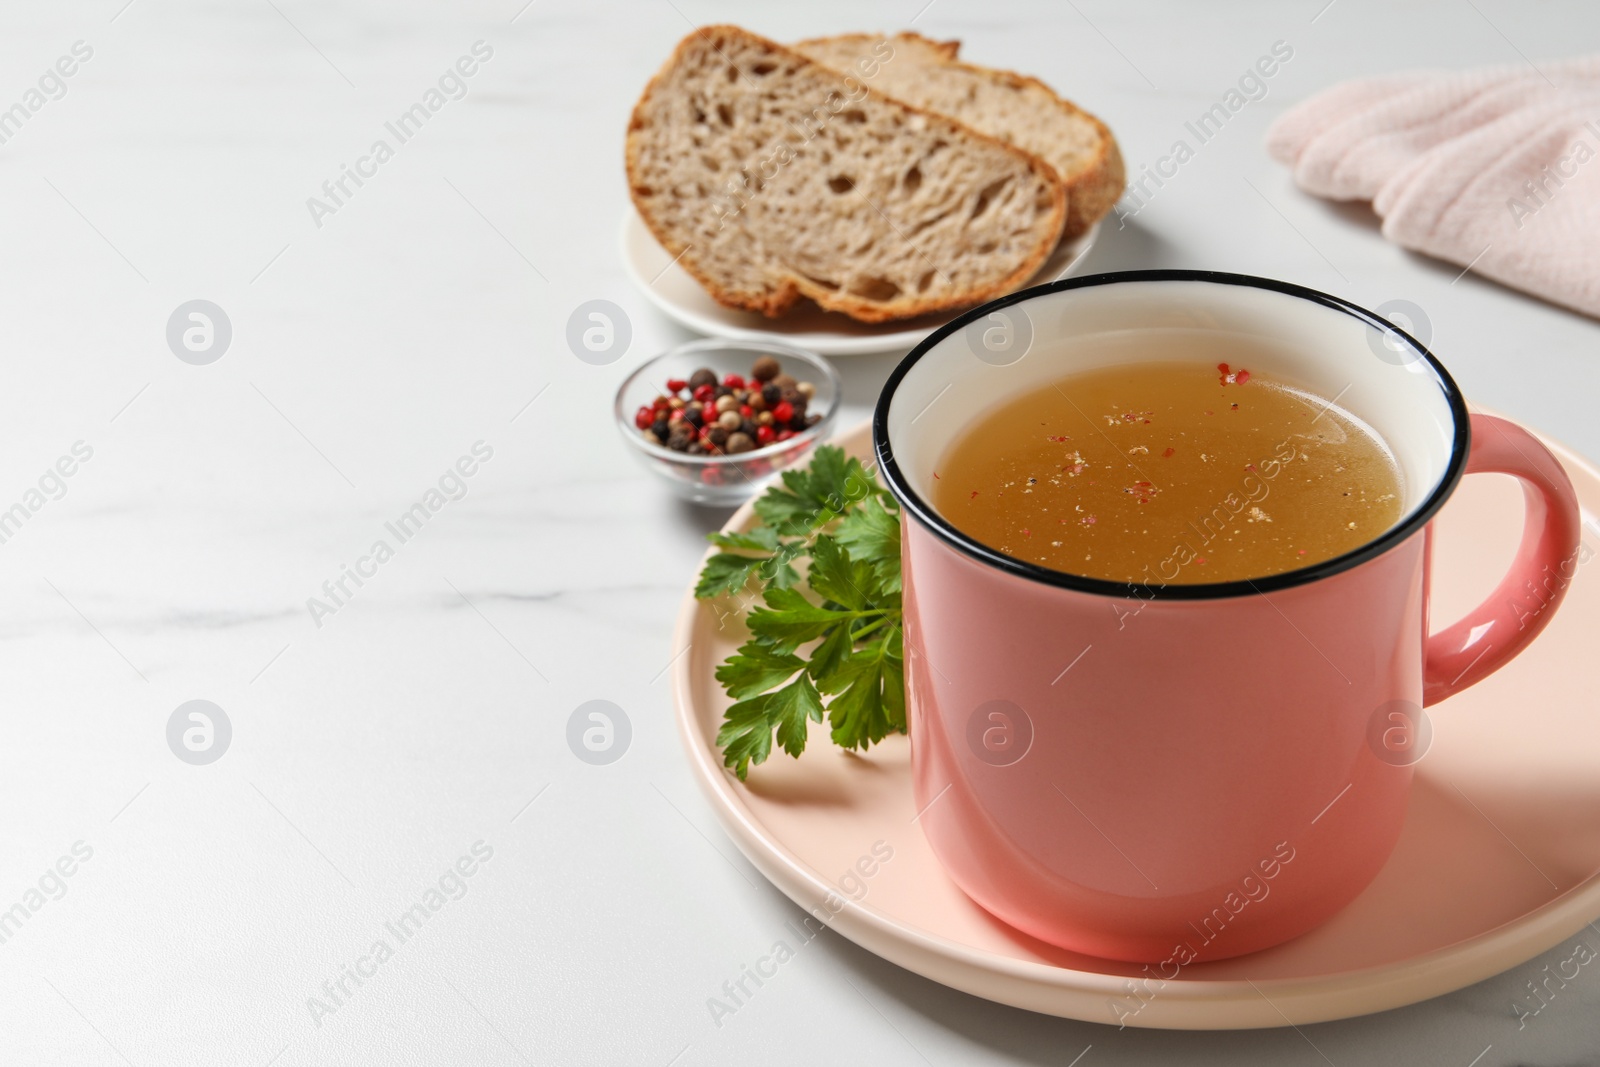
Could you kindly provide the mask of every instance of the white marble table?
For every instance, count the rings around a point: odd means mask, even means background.
[[[690,781],[668,711],[669,625],[716,514],[677,504],[635,467],[608,422],[611,391],[635,362],[682,337],[627,286],[617,256],[623,122],[642,83],[692,21],[740,20],[777,38],[902,25],[965,39],[972,57],[1040,74],[1108,119],[1134,167],[1153,160],[1275,40],[1292,44],[1294,60],[1124,228],[1108,226],[1090,268],[1209,267],[1277,275],[1374,305],[1401,298],[1426,308],[1432,341],[1471,395],[1600,457],[1600,327],[1384,244],[1367,214],[1305,199],[1260,148],[1266,123],[1287,104],[1336,78],[1412,65],[1511,62],[1596,48],[1600,15],[1578,2],[1340,0],[1209,5],[917,0],[897,4],[532,1],[36,0],[0,10],[0,109],[25,103],[0,148],[0,318],[6,338],[0,404],[0,512],[19,504],[0,546],[0,910],[23,905],[0,943],[0,1064],[970,1064],[1571,1064],[1600,1057],[1600,980],[1586,973],[1520,1030],[1512,1009],[1529,979],[1571,946],[1458,994],[1373,1018],[1252,1034],[1123,1032],[1005,1009],[920,980],[828,933],[719,1028],[705,1002],[798,913],[736,853]],[[588,299],[612,299],[633,317],[630,352],[605,368],[579,362],[563,341],[567,315]],[[608,767],[581,763],[564,740],[569,714],[593,698],[616,702],[633,726],[628,752]],[[215,302],[232,324],[229,348],[206,366],[179,361],[165,336],[173,310],[196,298]],[[180,761],[166,739],[173,710],[198,698],[224,709],[232,739],[215,763]],[[386,532],[479,442],[480,459],[413,537]],[[462,59],[462,91],[402,141],[386,130]],[[844,361],[850,422],[863,417],[893,357]],[[368,175],[334,200],[322,189],[348,166]],[[391,929],[417,903],[438,905],[422,927]]]

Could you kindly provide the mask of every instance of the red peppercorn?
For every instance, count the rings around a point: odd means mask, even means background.
[[[776,437],[775,432],[770,425],[758,425],[756,435],[758,442],[763,445],[772,443]]]
[[[653,407],[649,406],[641,406],[636,413],[635,420],[635,424],[638,429],[643,430],[649,429],[655,421],[655,412]]]
[[[694,389],[693,394],[693,398],[698,401],[705,402],[713,399],[715,394],[714,386],[707,384],[702,384]]]
[[[786,441],[790,439],[794,436],[794,431],[787,429],[785,429],[777,433],[776,440],[780,442]]]
[[[772,410],[774,420],[778,423],[789,423],[793,416],[793,406],[787,401],[782,401],[775,406]]]
[[[739,375],[730,373],[723,380],[723,384],[730,389],[740,389],[744,388],[745,383],[743,378]]]
[[[753,418],[753,409],[747,404],[741,404],[739,407],[739,411],[743,418],[748,419]]]
[[[683,390],[688,383],[682,379],[668,379],[666,383],[666,387],[670,393],[675,394]]]

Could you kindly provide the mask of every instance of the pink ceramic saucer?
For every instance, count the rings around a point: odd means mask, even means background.
[[[1432,743],[1419,763],[1402,840],[1373,885],[1328,924],[1294,941],[1254,955],[1183,968],[1175,977],[1060,950],[1012,930],[971,902],[942,871],[916,824],[906,738],[896,737],[862,757],[835,748],[820,725],[799,761],[778,752],[741,783],[722,768],[714,737],[727,702],[712,672],[744,637],[730,604],[686,599],[677,623],[674,692],[679,725],[694,773],[730,836],[756,867],[798,905],[856,943],[918,974],[984,998],[1044,1013],[1111,1024],[1198,1029],[1271,1027],[1341,1018],[1399,1007],[1472,984],[1552,948],[1600,916],[1600,726],[1593,694],[1599,690],[1600,574],[1585,562],[1555,620],[1521,657],[1479,685],[1431,709]],[[1516,550],[1522,512],[1521,489],[1510,477],[1481,475],[1467,478],[1436,521],[1432,627],[1446,626],[1486,597]],[[1562,446],[1546,441],[1569,471],[1583,508],[1585,561],[1600,551],[1600,471]],[[860,456],[870,453],[870,429],[864,425],[837,442]],[[747,504],[729,521],[729,530],[747,528],[753,516]]]

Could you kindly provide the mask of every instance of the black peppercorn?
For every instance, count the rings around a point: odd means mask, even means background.
[[[717,385],[717,377],[715,372],[707,368],[699,368],[688,378],[688,387],[691,392],[703,385]]]
[[[770,383],[762,387],[762,395],[765,402],[769,407],[774,406],[781,400],[782,393],[780,387]]]

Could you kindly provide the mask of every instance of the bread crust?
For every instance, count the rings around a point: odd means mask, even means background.
[[[795,47],[802,50],[809,46],[819,47],[846,42],[869,46],[879,40],[913,40],[941,54],[945,62],[978,76],[1016,88],[1031,87],[1043,92],[1065,112],[1088,122],[1098,133],[1099,143],[1094,162],[1076,175],[1060,175],[1068,190],[1068,215],[1062,239],[1069,240],[1080,235],[1111,210],[1123,193],[1126,182],[1125,164],[1114,136],[1101,120],[1061,95],[1040,79],[1008,70],[967,63],[959,58],[960,39],[937,41],[912,30],[892,35],[857,33],[811,38],[798,42]]]
[[[1050,164],[1034,154],[973,129],[944,114],[920,108],[891,97],[884,98],[905,111],[951,128],[951,134],[987,143],[1017,158],[1044,181],[1053,194],[1048,222],[1043,231],[1046,235],[1015,270],[998,280],[941,297],[920,297],[910,294],[888,301],[874,301],[822,286],[804,277],[764,265],[774,288],[763,294],[729,289],[703,269],[690,253],[691,246],[673,236],[653,215],[640,192],[640,161],[646,110],[665,81],[690,49],[706,42],[719,51],[721,42],[733,38],[760,47],[779,57],[799,61],[843,78],[844,74],[780,44],[729,23],[700,27],[684,37],[650,81],[631,112],[624,150],[630,196],[642,220],[658,242],[721,305],[774,317],[782,316],[803,295],[828,310],[841,312],[860,322],[879,323],[972,306],[1014,290],[1030,279],[1053,251],[1069,215],[1067,188]]]

